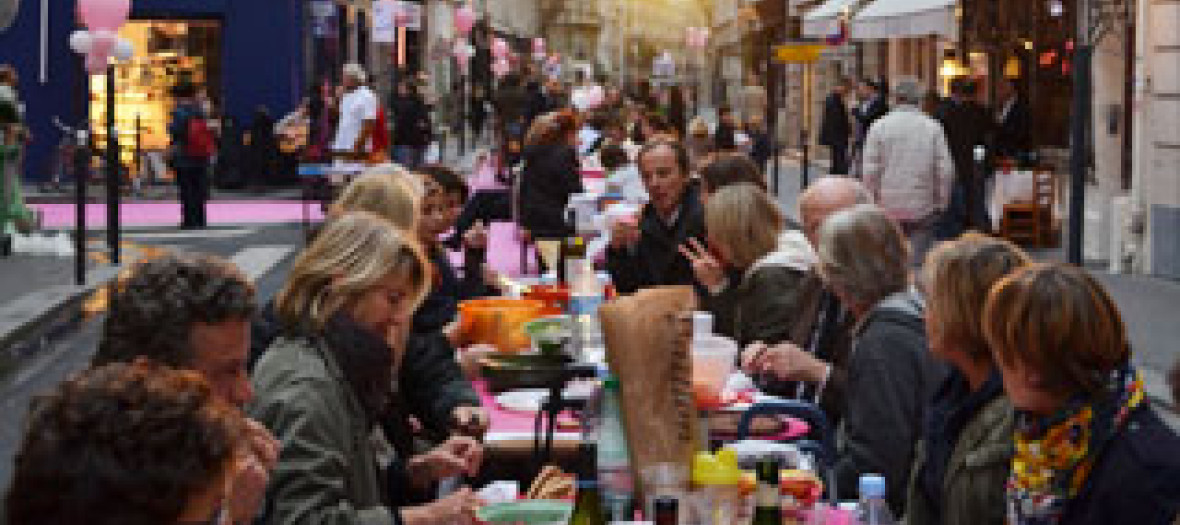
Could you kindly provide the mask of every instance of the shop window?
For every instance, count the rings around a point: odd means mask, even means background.
[[[138,166],[143,160],[134,158],[137,137],[136,120],[139,124],[138,134],[140,147],[148,154],[161,153],[168,145],[167,123],[173,107],[172,89],[180,80],[189,80],[205,91],[215,112],[220,105],[221,67],[221,23],[213,20],[136,20],[127,22],[118,33],[132,43],[135,51],[132,59],[114,65],[115,85],[115,124],[119,134],[120,158],[125,166]],[[106,102],[106,75],[90,76],[89,96],[91,125],[100,144],[105,142]]]

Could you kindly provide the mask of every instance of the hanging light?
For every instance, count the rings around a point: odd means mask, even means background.
[[[953,53],[948,53],[943,60],[940,69],[940,76],[947,78],[952,78],[962,76],[965,68]]]
[[[1060,17],[1064,14],[1064,8],[1063,4],[1061,0],[1049,0],[1048,5],[1048,11],[1051,17],[1055,18]]]

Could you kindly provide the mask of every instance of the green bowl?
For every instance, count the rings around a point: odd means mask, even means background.
[[[542,354],[550,356],[562,355],[564,348],[572,339],[571,320],[568,316],[552,316],[535,320],[525,324],[524,330],[531,340],[535,348]]]
[[[481,521],[490,524],[501,524],[522,523],[532,525],[566,525],[573,511],[573,502],[558,500],[518,500],[485,506],[476,513],[476,517]]]

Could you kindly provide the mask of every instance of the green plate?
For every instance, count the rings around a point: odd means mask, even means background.
[[[519,500],[485,506],[478,511],[476,516],[479,520],[491,524],[499,524],[522,523],[532,525],[563,525],[567,523],[573,510],[572,502],[557,500]]]

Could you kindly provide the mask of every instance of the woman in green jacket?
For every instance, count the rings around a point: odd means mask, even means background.
[[[926,259],[922,283],[927,295],[926,325],[930,350],[938,358],[952,365],[953,370],[939,388],[927,412],[927,420],[911,474],[905,523],[909,525],[1001,525],[1004,521],[1004,496],[1013,450],[1013,413],[981,328],[982,312],[992,285],[1028,262],[1028,256],[1009,242],[976,234],[969,234],[959,239],[939,245]]]
[[[427,290],[429,270],[417,244],[385,220],[365,212],[352,212],[331,220],[313,242],[295,261],[288,280],[277,296],[276,309],[286,335],[277,339],[256,365],[251,379],[256,394],[249,413],[272,431],[281,444],[279,462],[271,478],[262,524],[405,524],[469,523],[477,501],[468,489],[426,505],[399,509],[381,482],[379,459],[389,459],[388,447],[374,431],[393,394],[391,385],[404,350],[410,317]],[[477,470],[481,453],[479,445],[468,438],[455,438],[428,453],[390,464],[407,486]]]

